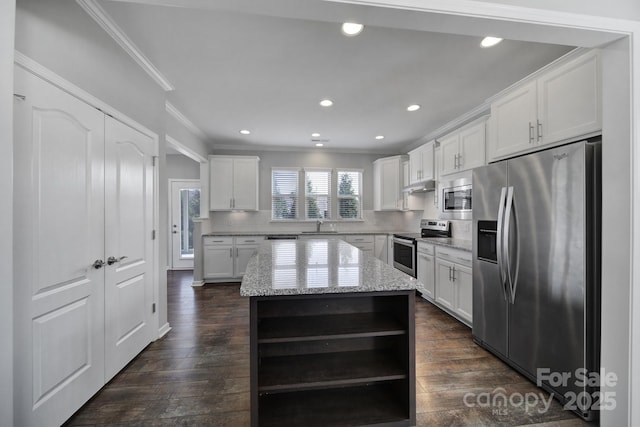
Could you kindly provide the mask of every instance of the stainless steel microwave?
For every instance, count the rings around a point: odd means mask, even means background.
[[[439,188],[440,206],[440,219],[472,220],[472,183],[471,178],[464,177],[446,182],[442,182]]]

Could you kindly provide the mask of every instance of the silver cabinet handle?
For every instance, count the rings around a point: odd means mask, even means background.
[[[529,142],[530,144],[534,142],[534,137],[533,133],[534,129],[532,122],[529,122]]]
[[[455,272],[456,274],[455,266],[453,266],[452,269],[452,281],[454,282],[456,281],[456,277]]]
[[[537,120],[537,141],[539,142],[542,138],[542,124],[538,118]]]
[[[110,256],[109,258],[108,256],[107,263],[108,265],[112,265],[125,259],[128,256],[122,256],[118,258],[116,258],[112,256]]]
[[[461,153],[458,153],[458,168],[461,168],[462,166],[462,157],[463,157]]]
[[[103,267],[105,263],[103,260],[99,259],[98,259],[94,261],[92,265],[92,268],[97,269],[99,269]]]

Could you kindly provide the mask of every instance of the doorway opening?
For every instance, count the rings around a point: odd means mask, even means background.
[[[193,269],[194,253],[194,224],[193,219],[199,217],[200,213],[200,180],[171,180],[171,195],[170,199],[171,213],[170,232],[172,252],[171,261],[171,269],[178,270]]]

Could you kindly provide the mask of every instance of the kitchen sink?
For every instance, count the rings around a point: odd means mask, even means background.
[[[338,232],[334,230],[332,231],[303,231],[300,233],[305,234],[337,234]]]

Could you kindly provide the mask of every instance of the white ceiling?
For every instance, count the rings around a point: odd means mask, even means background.
[[[406,15],[404,29],[386,25],[366,8],[306,0],[287,1],[273,0],[258,2],[217,0],[204,6],[197,0],[190,1],[198,8],[154,6],[145,4],[102,0],[100,4],[117,24],[176,89],[167,93],[168,101],[206,134],[211,148],[313,148],[311,132],[319,132],[328,150],[398,152],[452,120],[482,104],[487,98],[571,50],[568,46],[508,40],[491,49],[480,49],[478,36],[442,33],[443,19],[432,27],[441,32],[425,31],[413,15]],[[360,36],[347,38],[340,33],[340,22],[354,16],[368,24]],[[318,101],[328,97],[336,103],[330,108],[319,107]],[[405,110],[412,103],[422,104],[421,110],[411,113]],[[239,129],[249,129],[253,133],[247,137],[239,134]],[[383,142],[374,139],[375,135],[385,135]]]

